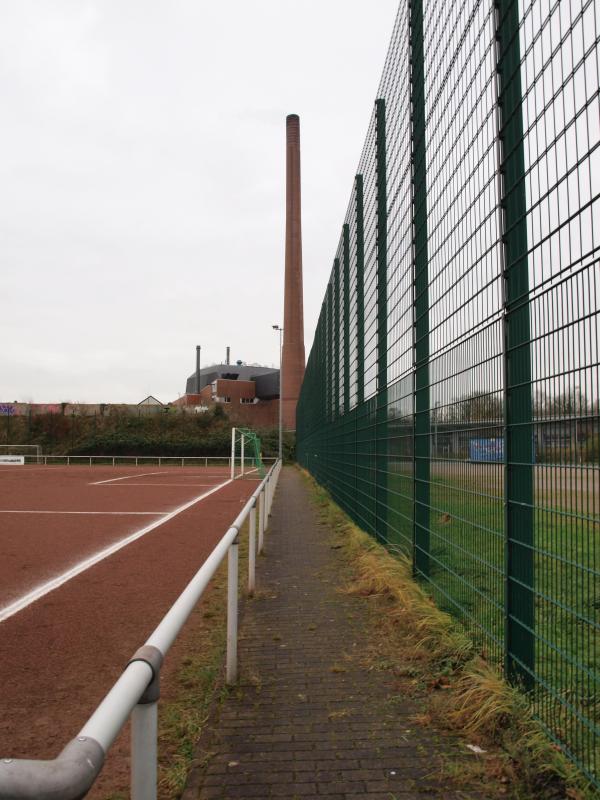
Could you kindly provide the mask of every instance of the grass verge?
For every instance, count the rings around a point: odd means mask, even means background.
[[[174,800],[182,795],[191,766],[202,766],[202,759],[209,760],[210,752],[198,753],[197,748],[201,734],[229,691],[224,682],[224,669],[226,646],[227,567],[226,559],[214,577],[209,590],[201,600],[187,624],[188,629],[181,644],[181,652],[173,654],[178,665],[165,683],[159,707],[159,777],[158,794],[159,800]],[[246,523],[240,534],[239,559],[239,591],[241,596],[247,581],[248,536]]]
[[[463,628],[446,613],[440,610],[419,584],[413,580],[411,565],[407,559],[393,555],[353,524],[348,517],[307,473],[302,470],[323,521],[335,534],[334,545],[343,563],[341,590],[366,599],[373,617],[370,651],[364,657],[370,669],[391,670],[403,689],[418,697],[422,710],[415,720],[418,724],[455,732],[475,751],[468,770],[461,761],[460,773],[450,762],[441,768],[454,785],[475,786],[493,779],[503,796],[517,800],[587,800],[598,796],[556,745],[552,744],[531,714],[524,696],[508,684],[479,653]]]

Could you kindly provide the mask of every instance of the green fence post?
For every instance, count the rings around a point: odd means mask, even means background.
[[[425,112],[423,50],[423,23],[422,0],[414,0],[410,5],[410,28],[411,74],[410,83],[412,114],[411,148],[414,281],[414,467],[414,548],[413,565],[415,573],[427,578],[430,570],[430,392],[429,369],[429,296],[427,230]]]
[[[344,361],[343,382],[343,411],[344,415],[342,444],[343,448],[343,468],[346,474],[351,470],[355,474],[355,460],[353,454],[354,449],[349,429],[352,419],[350,415],[350,256],[349,247],[350,243],[349,224],[344,222],[342,232],[342,259],[343,281],[343,305],[344,313],[343,336]],[[351,493],[346,499],[352,514],[354,511],[355,493]]]
[[[356,198],[356,305],[357,367],[357,406],[361,406],[364,401],[364,208],[363,185],[363,176],[359,174],[355,176]]]
[[[334,277],[333,302],[333,324],[334,346],[334,384],[335,388],[334,405],[335,418],[337,422],[340,414],[340,289],[339,260],[337,257],[334,261],[333,275]]]
[[[358,435],[359,431],[359,420],[363,411],[364,395],[364,248],[364,200],[363,175],[358,173],[355,177],[355,215],[356,233],[355,237],[356,257],[356,353],[357,362],[356,367],[356,403],[354,423],[355,471],[355,502],[357,511],[359,507],[359,470],[365,465],[361,463],[362,455],[359,451]]]
[[[350,314],[350,265],[349,242],[349,224],[343,224],[343,277],[344,281],[343,294],[344,318],[343,340],[344,348],[344,372],[343,381],[344,413],[348,413],[350,409],[350,322],[349,318]]]
[[[388,342],[387,285],[387,184],[386,107],[384,99],[378,98],[375,104],[376,126],[376,176],[377,264],[377,387],[376,410],[376,468],[375,523],[376,536],[379,541],[387,541],[387,509],[388,503],[387,480],[388,461],[387,420],[387,356]]]
[[[327,402],[328,420],[330,423],[334,421],[334,409],[333,398],[334,376],[333,349],[333,289],[331,279],[327,287],[327,352],[328,358],[327,381]]]
[[[323,456],[324,456],[323,472],[324,478],[324,484],[328,489],[330,485],[329,478],[330,474],[331,444],[331,436],[332,426],[335,421],[334,391],[335,383],[335,371],[333,341],[333,290],[332,277],[329,282],[327,288],[327,342],[328,362],[327,377],[328,417],[329,425],[326,438]]]
[[[529,287],[522,98],[520,67],[519,14],[517,0],[497,0],[495,7],[498,87],[498,117],[499,133],[505,305],[504,311],[505,407],[505,567],[506,571],[505,620],[505,668],[508,679],[528,689],[533,688],[535,664],[533,468],[533,441],[531,372]]]

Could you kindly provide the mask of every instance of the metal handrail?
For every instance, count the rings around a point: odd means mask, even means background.
[[[76,463],[82,463],[91,466],[95,463],[108,466],[137,466],[141,463],[146,465],[150,462],[157,462],[158,467],[167,462],[175,462],[182,467],[186,466],[186,462],[195,462],[191,465],[197,466],[199,462],[204,462],[204,466],[208,467],[210,462],[221,462],[225,466],[231,466],[231,456],[167,456],[149,455],[145,456],[123,455],[98,455],[94,456],[82,455],[63,455],[43,454],[35,455],[25,454],[26,463],[35,463],[52,466],[54,461],[69,466]],[[246,456],[244,460],[245,464],[253,463],[253,458]],[[276,461],[274,457],[267,457],[262,460],[266,462]]]
[[[131,797],[135,800],[155,800],[157,793],[157,730],[160,669],[170,647],[226,555],[228,556],[226,683],[233,684],[237,679],[238,574],[238,543],[240,529],[249,516],[249,559],[248,592],[253,593],[255,585],[256,521],[257,500],[259,508],[258,533],[258,553],[262,551],[265,530],[281,468],[281,461],[277,460],[225,534],[143,646],[134,655],[119,678],[74,739],[72,739],[54,760],[0,759],[0,800],[78,800],[88,793],[103,766],[108,751],[131,714]]]

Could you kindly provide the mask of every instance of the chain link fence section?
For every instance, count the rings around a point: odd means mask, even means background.
[[[536,716],[565,753],[599,786],[600,728],[600,383],[599,379],[600,239],[600,0],[413,1],[401,2],[307,365],[297,416],[298,459],[360,526],[393,551],[407,555],[438,604],[463,622],[489,661],[527,693]]]

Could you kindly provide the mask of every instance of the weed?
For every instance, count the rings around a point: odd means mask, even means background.
[[[169,679],[159,706],[159,740],[161,744],[159,763],[159,800],[173,800],[181,795],[193,760],[201,765],[210,761],[211,753],[207,751],[199,755],[196,751],[197,743],[213,709],[219,706],[230,691],[243,692],[241,687],[227,688],[223,682],[223,667],[226,644],[226,591],[225,584],[226,564],[223,564],[197,609],[190,618],[186,627],[192,631],[185,639],[185,652],[180,658],[180,665],[175,675]],[[240,559],[242,564],[247,557],[247,530],[243,529],[240,539]],[[240,591],[247,577],[242,565],[239,572]],[[249,682],[260,688],[260,681],[250,676]]]
[[[351,715],[351,711],[348,709],[341,709],[333,711],[328,713],[328,717],[330,720],[339,719],[347,717]]]

